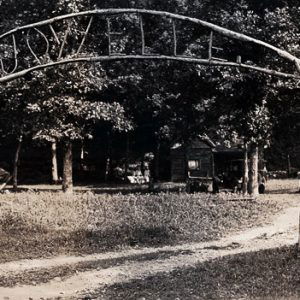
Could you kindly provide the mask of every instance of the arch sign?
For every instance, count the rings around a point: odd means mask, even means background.
[[[4,83],[24,76],[31,72],[51,67],[72,63],[132,60],[147,60],[176,61],[201,65],[231,67],[256,71],[270,75],[291,79],[300,79],[300,59],[286,51],[262,41],[224,28],[202,20],[166,12],[140,9],[100,9],[59,16],[43,21],[28,25],[18,27],[0,35],[0,83]],[[272,53],[272,56],[286,60],[284,65],[287,69],[274,69],[247,62],[242,62],[242,55],[226,57],[216,57],[222,49],[216,46],[216,41],[221,38],[229,43],[238,43],[262,48],[264,53]],[[147,34],[151,34],[151,30],[147,30],[147,23],[151,18],[163,23],[169,30],[169,50],[159,54],[153,52],[146,42]],[[198,55],[179,54],[179,37],[181,33],[178,28],[184,24],[196,28],[205,33],[197,42],[201,43],[201,48],[205,51]],[[127,52],[126,46],[121,52],[115,51],[116,41],[122,42],[122,33],[113,31],[114,23],[123,17],[122,30],[126,31],[134,31],[138,46],[136,50]],[[105,40],[106,46],[101,48],[101,52],[96,50],[100,35]],[[78,24],[84,25],[85,30],[80,31]]]

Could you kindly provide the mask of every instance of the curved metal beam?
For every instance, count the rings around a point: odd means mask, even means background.
[[[72,58],[35,66],[25,70],[0,78],[0,83],[6,82],[22,77],[31,72],[56,66],[60,65],[64,65],[72,63],[99,62],[115,61],[130,60],[149,60],[172,61],[176,61],[186,63],[191,63],[210,66],[215,67],[219,66],[228,67],[233,67],[251,70],[263,73],[268,75],[280,77],[288,79],[295,79],[300,80],[300,75],[285,73],[259,67],[249,65],[230,62],[226,62],[211,60],[176,56],[168,56],[146,55],[113,55],[109,56],[89,57]]]

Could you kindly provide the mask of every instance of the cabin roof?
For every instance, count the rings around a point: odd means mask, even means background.
[[[208,147],[213,149],[216,148],[216,144],[206,135],[199,135],[189,144],[193,145],[195,142],[197,140],[203,143],[208,146]],[[181,148],[183,145],[180,143],[175,143],[172,147],[171,149],[173,150]]]

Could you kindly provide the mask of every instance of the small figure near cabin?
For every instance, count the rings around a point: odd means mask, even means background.
[[[224,187],[229,187],[230,185],[230,177],[228,173],[227,172],[223,172],[220,176],[219,174],[219,178],[221,178],[221,182],[223,183]]]
[[[232,186],[232,191],[233,193],[237,193],[239,188],[239,178],[238,180],[237,176],[233,176],[231,180]]]
[[[213,191],[214,194],[219,193],[219,187],[222,181],[218,176],[214,176],[213,179],[212,185]]]
[[[156,180],[155,175],[154,157],[154,155],[151,151],[150,153],[146,153],[144,156],[144,162],[146,162],[148,163],[144,165],[147,165],[147,174],[149,179],[148,184],[148,190],[150,191],[154,191],[154,184]]]
[[[264,194],[265,192],[265,187],[266,179],[263,173],[261,172],[259,172],[258,175],[258,183],[259,187],[258,185],[259,194]]]

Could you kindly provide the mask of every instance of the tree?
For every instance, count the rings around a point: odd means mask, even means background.
[[[293,89],[282,88],[284,89],[279,88],[271,101],[270,105],[272,120],[274,124],[273,135],[272,133],[271,144],[267,156],[271,162],[270,167],[273,169],[286,169],[289,176],[293,175],[292,167],[300,167],[299,154],[299,142],[300,138],[299,123],[300,118],[299,113],[299,89],[291,88]]]
[[[224,94],[223,95],[224,98],[222,108],[217,107],[219,117],[220,135],[226,137],[230,142],[242,144],[245,152],[244,159],[243,192],[247,192],[252,195],[258,195],[258,174],[259,148],[264,148],[269,145],[272,126],[269,110],[267,106],[269,91],[263,83],[262,85],[262,79],[253,78],[252,76],[240,76],[238,73],[236,80],[232,80],[231,75],[228,74],[228,78],[225,78],[223,83],[220,87]],[[250,166],[248,163],[248,154],[249,152]],[[239,86],[239,93],[235,92]]]
[[[33,120],[35,120],[36,128],[34,128],[35,135],[34,138],[39,139],[53,141],[53,140],[63,142],[64,146],[63,190],[66,192],[72,192],[72,141],[81,140],[92,137],[94,126],[97,122],[111,123],[114,130],[126,131],[131,129],[132,126],[130,122],[125,116],[124,109],[117,103],[110,103],[86,101],[70,96],[61,96],[39,101],[32,104],[28,104],[27,109]]]
[[[41,83],[37,90],[43,91],[42,97],[49,93],[53,96],[71,97],[93,101],[97,99],[117,99],[137,123],[135,139],[139,136],[147,136],[149,141],[148,148],[155,149],[163,141],[171,142],[177,140],[186,141],[198,134],[207,132],[216,125],[221,112],[226,116],[232,114],[231,122],[237,116],[248,117],[256,110],[255,105],[261,106],[266,93],[252,93],[257,89],[264,91],[270,86],[276,85],[281,80],[272,80],[266,77],[258,77],[263,80],[253,80],[257,75],[243,75],[233,70],[229,71],[223,68],[208,69],[204,67],[169,63],[158,64],[122,63],[101,64],[112,81],[107,80],[100,74],[100,83],[98,71],[94,75],[91,66],[59,68],[46,72],[33,74]],[[208,20],[234,30],[267,40],[271,38],[274,43],[278,44],[294,53],[298,53],[299,28],[297,24],[299,17],[299,10],[295,1],[290,1],[291,5],[288,8],[284,1],[265,1],[261,3],[251,0],[242,0],[235,3],[217,0],[213,1],[172,0],[164,1],[104,1],[92,0],[88,2],[67,0],[52,2],[50,10],[43,6],[43,16],[47,17],[56,14],[68,13],[95,7],[147,7],[153,9],[171,11]],[[243,51],[242,61],[269,65],[274,64],[289,68],[282,60],[256,46],[232,41],[216,36],[213,44],[223,51],[215,53],[218,57],[235,59]],[[177,48],[178,54],[189,55],[207,55],[207,44],[209,33],[196,26],[188,26],[184,23],[177,23],[178,43]],[[147,44],[145,50],[150,53],[159,53],[163,50],[173,51],[172,31],[170,22],[161,22],[158,27],[155,17],[144,17]],[[132,32],[125,32],[113,42],[112,48],[122,52],[135,52],[141,50],[141,41],[137,40],[138,36],[133,17],[112,16],[110,21],[116,31],[123,30],[128,25]],[[88,33],[98,37],[98,45],[85,45],[81,51],[92,54],[101,54],[108,45],[103,41],[104,27],[99,19],[95,30]],[[61,25],[68,34],[68,41],[64,54],[72,56],[80,40],[78,33],[67,21]],[[87,20],[74,20],[77,29],[85,30]],[[20,19],[24,23],[28,21],[30,14],[23,10]],[[33,11],[37,11],[37,2],[33,1],[27,3]],[[87,92],[84,88],[88,78],[92,80]],[[62,78],[71,78],[65,87],[62,83]],[[12,25],[14,17],[7,15],[8,24]],[[36,89],[35,83],[31,83],[31,89]],[[245,127],[242,136],[249,131]],[[84,74],[76,79],[78,72]],[[244,104],[244,99],[252,99]],[[58,37],[63,40],[64,33]],[[228,81],[237,81],[234,85]],[[247,88],[249,82],[252,89]],[[274,111],[266,105],[270,112]],[[49,52],[53,55],[54,49]],[[79,83],[82,79],[84,84]],[[97,63],[96,69],[100,67]]]
[[[17,90],[19,95],[22,100],[23,106],[27,104],[27,114],[39,121],[34,126],[31,133],[35,138],[47,140],[55,147],[55,143],[61,139],[66,143],[64,163],[70,164],[71,154],[71,145],[70,141],[83,138],[88,135],[89,136],[92,129],[91,123],[95,123],[97,120],[112,121],[114,128],[119,130],[123,129],[127,130],[131,125],[125,122],[125,117],[121,106],[116,103],[111,101],[106,104],[102,102],[97,103],[97,97],[99,100],[99,93],[108,80],[99,64],[92,65],[86,65],[61,67],[43,72],[33,72],[25,82],[25,86],[20,84]],[[59,57],[64,52],[72,57],[78,48],[81,38],[78,33],[80,29],[86,30],[84,20],[75,19],[72,25],[67,21],[61,26],[65,26],[64,35],[57,37],[62,39],[64,47],[60,48]],[[43,11],[45,17],[51,17],[53,13],[58,14],[77,12],[86,8],[87,3],[83,1],[79,1],[57,0],[54,7],[49,7],[49,11]],[[69,175],[69,176],[64,175],[63,186],[69,185],[64,181],[68,181],[70,177],[70,167],[65,165],[64,169]],[[29,18],[31,12],[25,11],[18,15],[23,22]],[[46,57],[40,57],[39,60],[51,60],[51,57],[57,49],[52,48],[49,52]],[[34,48],[35,50],[43,47],[42,41],[36,38]],[[29,4],[34,11],[39,4],[33,1]],[[25,94],[26,90],[32,90],[31,94],[26,99]],[[54,161],[53,170],[57,169],[54,155],[53,160]],[[86,118],[87,126],[82,120]],[[93,51],[93,49],[86,49],[86,51]],[[56,179],[56,174],[54,174],[54,182]],[[23,50],[20,48],[21,55]]]
[[[31,139],[31,131],[34,124],[32,120],[26,111],[26,101],[24,101],[30,94],[28,87],[25,83],[23,86],[23,93],[18,93],[18,82],[15,81],[10,83],[5,86],[0,86],[0,96],[1,107],[0,112],[1,134],[1,138],[6,140],[12,138],[14,141],[16,149],[15,154],[13,160],[13,168],[12,172],[13,176],[13,187],[16,191],[18,184],[18,167],[20,159],[22,143],[24,139]]]

